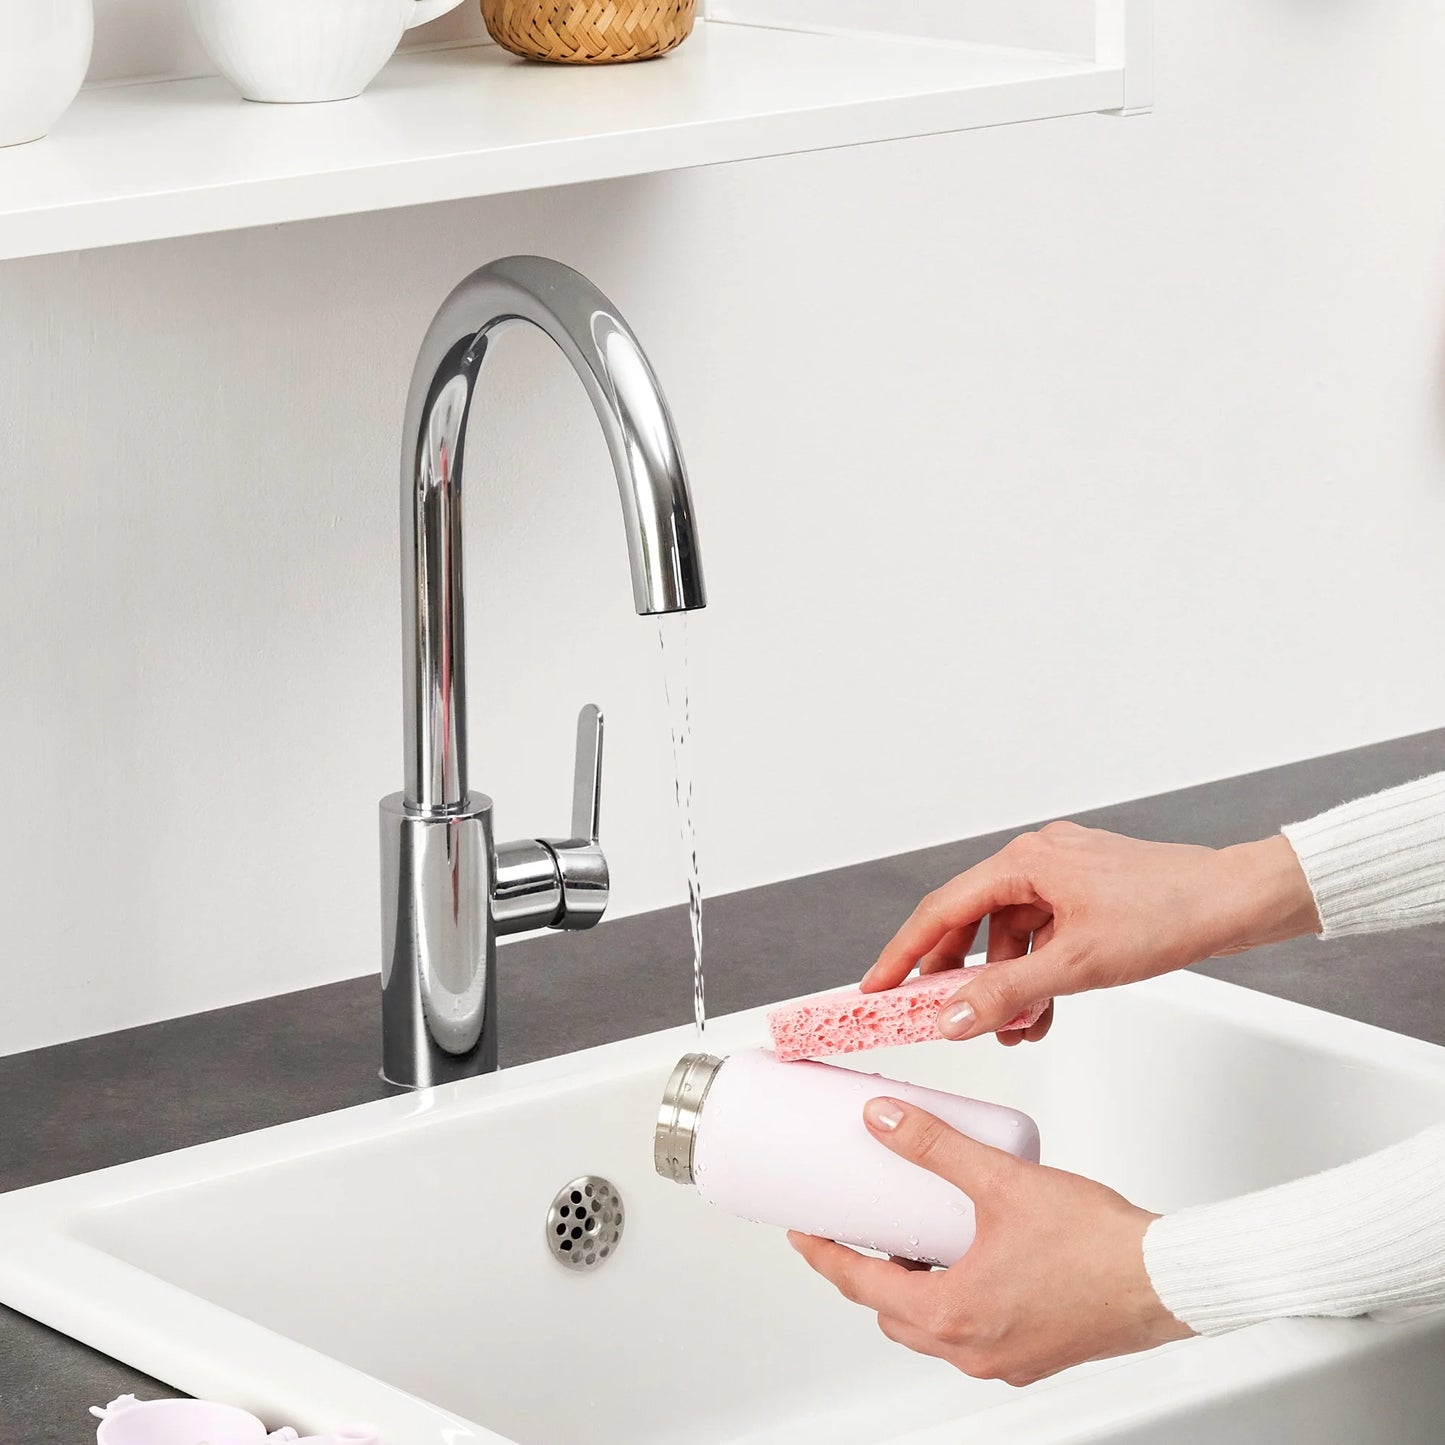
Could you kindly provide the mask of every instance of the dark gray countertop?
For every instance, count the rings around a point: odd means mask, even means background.
[[[0,1059],[0,1190],[12,1189],[371,1100],[386,1091],[377,1079],[379,1002],[376,979],[368,977]],[[720,1014],[855,980],[923,892],[994,851],[1017,829],[711,899],[705,912],[709,1012]],[[685,912],[677,908],[606,923],[590,934],[550,935],[508,946],[501,953],[501,1055],[505,1066],[686,1022],[692,1015]],[[1083,821],[1139,836],[1218,845],[1261,836],[1340,801],[1445,767],[1444,730],[1076,815]],[[1300,940],[1207,965],[1214,975],[1435,1042],[1445,1044],[1445,990],[1440,981],[1445,925],[1397,934],[1332,941]],[[176,1392],[0,1306],[0,1441],[5,1445],[70,1445],[94,1439],[87,1408],[125,1392],[156,1396]]]

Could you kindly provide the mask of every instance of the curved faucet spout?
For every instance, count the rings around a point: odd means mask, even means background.
[[[549,335],[571,361],[596,410],[614,464],[622,505],[636,609],[642,615],[701,608],[706,599],[687,476],[669,409],[655,375],[632,330],[605,296],[575,270],[545,258],[518,256],[495,261],[472,273],[442,304],[421,347],[407,402],[401,475],[406,753],[405,802],[410,810],[443,814],[465,807],[467,793],[464,623],[461,522],[466,425],[477,379],[495,331],[513,321],[528,321]]]

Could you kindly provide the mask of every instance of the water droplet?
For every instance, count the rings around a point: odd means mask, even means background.
[[[910,1235],[908,1238],[909,1247],[917,1247],[919,1243],[919,1238],[915,1235]]]

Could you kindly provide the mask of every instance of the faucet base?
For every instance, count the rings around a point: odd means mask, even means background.
[[[400,793],[383,798],[380,805],[383,948],[382,979],[383,1079],[402,1088],[419,1088],[479,1075],[497,1068],[495,945],[490,909],[495,864],[490,798],[469,793],[455,811],[443,814],[412,811]]]

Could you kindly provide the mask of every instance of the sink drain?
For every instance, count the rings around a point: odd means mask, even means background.
[[[546,1239],[553,1256],[570,1269],[587,1270],[601,1267],[617,1250],[624,1224],[622,1200],[617,1189],[605,1178],[589,1175],[575,1179],[561,1189],[553,1200],[547,1216]]]

